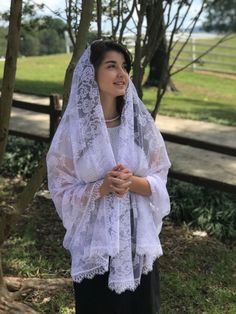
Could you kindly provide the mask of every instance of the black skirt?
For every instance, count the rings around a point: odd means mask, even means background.
[[[85,279],[80,283],[73,282],[74,286],[76,310],[76,314],[157,314],[160,306],[160,298],[158,260],[156,260],[153,267],[153,271],[148,273],[147,275],[142,275],[140,284],[135,291],[126,291],[120,294],[118,294],[108,288],[108,273],[101,275],[97,275],[92,279]]]

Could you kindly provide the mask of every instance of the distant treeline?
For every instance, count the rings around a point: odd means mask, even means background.
[[[64,32],[66,28],[66,24],[61,20],[57,18],[46,17],[43,19],[33,19],[26,22],[22,25],[21,34],[20,45],[20,49],[19,53],[23,56],[32,56],[39,55],[61,53],[66,51],[65,44]],[[0,27],[0,56],[4,56],[6,50],[7,28]]]
[[[44,17],[39,19],[37,18],[31,19],[26,22],[22,23],[20,46],[19,52],[20,56],[31,56],[46,55],[66,52],[66,45],[64,32],[66,31],[66,25],[61,19],[57,18],[53,18],[49,16]],[[2,26],[0,28],[0,57],[5,56],[6,50],[7,39],[7,35],[8,29]],[[96,35],[92,32],[89,37],[93,37]]]

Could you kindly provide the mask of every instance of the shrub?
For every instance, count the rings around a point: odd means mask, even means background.
[[[0,171],[1,175],[6,176],[14,177],[15,176],[20,175],[24,178],[30,177],[32,173],[34,168],[38,165],[38,162],[43,155],[48,149],[48,144],[39,141],[31,140],[13,136],[9,136],[9,138],[2,166],[1,165]]]
[[[222,241],[236,241],[236,197],[231,194],[221,192],[213,189],[182,182],[175,180],[170,180],[168,186],[171,199],[172,210],[170,216],[173,221],[178,224],[185,222],[191,227],[196,227],[206,231],[208,234],[213,236]]]

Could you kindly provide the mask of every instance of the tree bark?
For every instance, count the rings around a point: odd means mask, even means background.
[[[168,57],[168,49],[166,39],[166,29],[164,19],[164,15],[163,4],[161,0],[153,5],[147,7],[147,14],[148,36],[150,39],[148,43],[147,48],[149,56],[148,60],[144,60],[150,64],[150,69],[148,77],[145,83],[145,86],[155,86],[155,87],[159,86],[161,78],[163,77],[162,72],[168,72],[168,67],[167,69],[163,68],[169,64],[165,62]],[[150,50],[153,51],[151,59],[150,56]],[[156,27],[152,24],[155,23]],[[153,45],[153,42],[157,43]],[[158,22],[157,24],[156,19]]]
[[[2,261],[1,246],[0,248],[0,298],[3,297],[5,298],[8,297],[8,292],[6,284],[4,280],[3,273],[2,265]]]
[[[97,8],[97,38],[100,39],[102,38],[102,5],[101,0],[97,0],[96,2]]]
[[[15,82],[15,78],[17,61],[17,57],[19,48],[20,34],[21,19],[22,9],[22,0],[11,0],[10,16],[9,23],[9,27],[7,44],[6,59],[4,67],[4,71],[2,83],[2,92],[0,100],[0,166],[2,163],[5,152],[8,138],[8,134],[10,117],[13,94]]]
[[[137,9],[138,17],[138,19],[137,32],[135,44],[135,55],[133,65],[133,82],[137,90],[138,96],[142,99],[143,94],[142,91],[142,84],[143,70],[141,62],[142,56],[142,46],[141,42],[142,32],[142,28],[144,17],[146,10],[146,1],[140,1],[140,8],[139,12]]]
[[[18,51],[19,47],[20,31],[22,8],[22,0],[12,0],[11,3],[10,12],[9,27],[7,44],[6,59],[4,69],[3,79],[2,84],[2,92],[0,102],[0,166],[2,162],[6,148],[8,136],[9,124],[13,94],[14,89],[17,59]],[[8,214],[5,209],[1,208],[0,215],[0,224],[1,228],[0,233],[0,296],[7,296],[7,290],[4,282],[2,265],[1,248],[5,235],[6,231],[6,227],[9,221],[6,218]]]
[[[158,87],[160,82],[161,76],[161,74],[163,70],[164,62],[163,64],[163,59],[166,58],[166,48],[164,45],[164,41],[162,40],[154,55],[149,64],[150,66],[149,74],[147,79],[145,83],[145,86],[153,86]]]
[[[68,101],[70,92],[71,85],[74,69],[76,65],[86,46],[87,40],[87,36],[90,24],[92,17],[92,12],[94,4],[94,0],[83,0],[82,5],[81,18],[76,38],[76,42],[74,51],[69,65],[66,71],[64,82],[63,106],[63,111],[64,111]]]

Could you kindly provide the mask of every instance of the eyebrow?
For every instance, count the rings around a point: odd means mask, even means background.
[[[113,60],[109,60],[103,63],[105,64],[110,63],[114,64],[118,63],[117,62]],[[126,64],[126,62],[123,62],[123,64]]]

